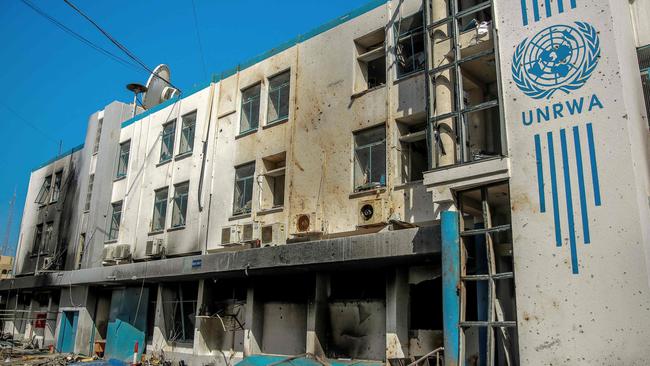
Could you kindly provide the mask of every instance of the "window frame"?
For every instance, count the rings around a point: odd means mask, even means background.
[[[412,54],[415,55],[414,51],[415,47],[414,38],[417,36],[422,36],[422,43],[423,53],[427,52],[425,39],[426,35],[425,28],[425,17],[424,10],[420,10],[398,21],[400,22],[393,25],[394,39],[394,49],[393,56],[395,57],[397,66],[398,55],[398,48],[400,44],[408,39],[410,48]],[[400,33],[401,22],[405,19],[407,19],[416,17],[420,15],[422,22],[420,26],[404,33]],[[398,81],[420,72],[421,72],[427,69],[426,62],[421,68],[417,68],[416,65],[413,65],[413,70],[400,74],[399,66],[395,67],[396,79]],[[415,57],[412,62],[415,63]]]
[[[241,90],[240,118],[239,125],[239,135],[244,135],[252,132],[258,130],[260,120],[261,102],[262,82],[257,82]],[[243,128],[243,122],[245,114],[245,107],[248,103],[251,107],[251,116],[254,115],[256,116],[256,123],[253,128],[250,120],[248,121],[249,125],[249,128],[245,130]],[[257,95],[250,97],[245,97],[246,93],[255,89],[257,87]],[[255,100],[257,100],[257,110],[255,114],[253,114],[253,108]]]
[[[159,164],[162,164],[172,160],[174,156],[175,142],[176,122],[176,118],[167,122],[162,125],[161,140],[161,144]],[[169,155],[164,154],[166,147]],[[172,127],[168,129],[169,125]]]
[[[63,171],[62,169],[54,173],[53,180],[53,181],[51,185],[51,192],[50,203],[54,203],[58,201],[60,197],[62,185]]]
[[[97,128],[95,136],[95,138],[93,146],[93,150],[92,154],[94,155],[98,153],[101,139],[101,135],[103,124],[103,117],[98,119]]]
[[[44,178],[43,183],[35,200],[35,203],[37,203],[41,206],[45,206],[49,203],[52,186],[52,182],[53,174],[49,174]]]
[[[266,127],[289,119],[291,99],[291,69],[286,69],[267,78],[268,84],[267,95]],[[270,110],[272,105],[271,100],[271,94],[277,91],[279,93],[278,100],[280,105],[282,93],[281,92],[286,89],[287,90],[286,95],[286,115],[280,115],[279,110],[278,115],[274,120],[269,120]],[[287,75],[287,81],[277,86],[272,86],[273,82],[274,81],[286,75]]]
[[[423,178],[413,179],[413,144],[424,141],[426,143],[427,140],[426,135],[426,131],[427,127],[425,122],[422,124],[417,124],[412,126],[415,131],[409,131],[401,136],[399,139],[401,151],[401,156],[407,155],[408,161],[407,173],[405,177],[403,164],[405,159],[401,158],[401,180],[402,184],[405,184],[423,181]],[[425,159],[426,159],[429,152],[428,146],[425,150]],[[426,173],[428,161],[425,160],[425,171]],[[422,136],[409,137],[417,134],[422,134]]]
[[[181,118],[181,129],[179,145],[179,151],[177,156],[181,156],[193,153],[196,133],[197,116],[198,116],[197,110],[195,110],[184,114]],[[193,117],[192,124],[188,127],[186,122],[188,121],[189,117]],[[192,128],[191,129],[191,135],[188,139],[185,134],[188,129]],[[185,138],[187,144],[184,149],[183,142]]]
[[[167,208],[169,197],[169,187],[164,187],[154,190],[154,198],[152,219],[152,223],[150,228],[151,232],[156,232],[165,230],[166,226],[166,222]],[[158,215],[159,217],[157,218],[162,219],[162,226],[157,228],[156,224],[157,220],[156,219]],[[164,199],[159,198],[159,194],[164,192]],[[162,205],[162,209],[159,211],[159,205]]]
[[[129,139],[120,143],[119,146],[118,158],[117,169],[115,179],[121,179],[126,177],[128,173],[128,167],[130,156],[131,140]],[[126,146],[129,148],[125,149],[125,147]]]
[[[386,125],[384,122],[383,124],[377,125],[359,130],[353,132],[353,140],[352,144],[353,150],[352,155],[353,184],[353,192],[360,192],[380,188],[386,187],[388,179],[388,163],[387,140],[387,130]],[[379,146],[383,144],[384,150],[384,182],[372,182],[372,153],[373,147]],[[369,174],[370,182],[361,185],[357,185],[357,173],[356,169],[357,161],[357,152],[363,149],[371,149],[368,156],[369,168]],[[382,140],[369,143],[359,146],[357,146],[357,137],[362,134],[366,133],[370,133],[374,130],[378,130],[382,128],[384,132]]]
[[[111,204],[112,208],[112,212],[110,218],[109,229],[107,237],[107,241],[117,241],[119,238],[119,234],[121,225],[121,221],[123,208],[123,201],[118,201]],[[116,211],[116,207],[119,207],[119,211]]]
[[[184,228],[187,224],[187,214],[189,202],[189,181],[185,181],[174,185],[174,191],[172,211],[172,221],[170,227],[172,229]],[[179,207],[178,212],[180,215],[178,222],[176,224],[177,206]],[[183,190],[181,189],[185,188],[185,192],[181,192],[179,195],[179,190]]]
[[[93,173],[94,174],[89,174],[89,178],[87,187],[86,198],[84,206],[84,212],[86,212],[90,211],[90,209],[92,197],[94,182],[94,178],[95,174]]]
[[[256,161],[246,163],[235,166],[234,188],[233,197],[233,202],[232,215],[235,216],[249,214],[252,212],[252,207],[256,170]],[[242,198],[245,199],[248,186],[246,182],[250,180],[250,198],[251,206],[249,209],[245,209],[246,204],[241,205]],[[238,177],[238,170],[243,169],[248,167],[252,165],[252,174],[241,177]],[[237,197],[237,186],[240,181],[244,182],[244,188],[241,193],[241,197]],[[238,205],[238,201],[240,201],[240,205]]]
[[[34,233],[34,237],[32,245],[32,249],[31,251],[33,255],[34,255],[38,254],[41,250],[41,245],[43,240],[44,226],[44,225],[45,224],[41,223],[36,225]]]

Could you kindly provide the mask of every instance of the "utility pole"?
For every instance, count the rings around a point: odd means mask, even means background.
[[[6,255],[9,246],[10,234],[13,218],[13,213],[15,204],[16,196],[16,189],[15,189],[11,200],[9,203],[9,207],[7,215],[7,222],[3,244],[2,249],[1,255]]]

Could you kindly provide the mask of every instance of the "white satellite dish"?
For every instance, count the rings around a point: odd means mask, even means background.
[[[147,82],[146,87],[147,90],[144,94],[142,103],[145,109],[149,109],[161,103],[166,100],[164,97],[164,92],[166,88],[170,87],[171,75],[168,66],[164,64],[160,64],[154,69]]]

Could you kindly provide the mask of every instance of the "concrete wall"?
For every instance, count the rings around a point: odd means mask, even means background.
[[[629,0],[630,5],[631,15],[634,28],[634,33],[637,47],[641,47],[650,44],[650,26],[647,21],[650,17],[650,1],[646,0]]]

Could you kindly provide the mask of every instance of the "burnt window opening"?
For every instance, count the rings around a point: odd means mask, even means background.
[[[57,202],[60,196],[61,192],[62,181],[63,171],[59,171],[55,173],[54,179],[54,183],[52,189],[52,193],[50,202],[52,203]]]
[[[98,152],[99,148],[101,135],[103,122],[103,118],[100,118],[98,121],[93,148],[93,154],[95,154]]]
[[[439,276],[438,278],[428,280],[415,284],[410,284],[410,325],[409,329],[414,330],[443,330],[442,291],[442,280]]]
[[[366,129],[354,133],[354,191],[362,191],[382,187],[386,185],[386,129],[384,125]]]
[[[481,365],[518,365],[518,341],[516,323],[516,313],[510,206],[509,187],[507,183],[499,183],[459,192],[457,196],[458,204],[461,215],[461,281],[460,326],[462,358],[466,364],[473,363]]]
[[[197,327],[202,334],[205,342],[209,349],[243,351],[248,281],[241,279],[205,279],[203,290],[203,301],[198,312]]]
[[[43,238],[39,252],[39,253],[43,254],[49,252],[51,244],[54,240],[54,222],[50,221],[45,224],[45,228]]]
[[[48,175],[44,180],[40,190],[36,198],[35,203],[42,205],[46,204],[48,201],[50,194],[52,183],[52,175]]]
[[[156,311],[158,299],[158,285],[148,285],[149,293],[149,301],[147,309],[146,337],[146,341],[153,341],[153,336],[155,324]]]
[[[162,301],[162,305],[164,317],[165,335],[167,341],[171,343],[191,343],[194,338],[194,333],[197,311],[198,287],[198,282],[193,281],[163,284]]]
[[[38,224],[35,229],[33,245],[32,246],[32,254],[38,254],[40,251],[41,245],[43,238],[43,224]]]
[[[430,58],[428,67],[429,117],[432,124],[433,138],[433,168],[499,157],[505,154],[505,139],[502,127],[502,120],[500,108],[499,89],[491,5],[488,1],[478,7],[474,1],[460,1],[448,6],[429,6],[427,18],[431,31],[426,41]]]
[[[285,186],[286,162],[286,152],[263,158],[264,170],[264,178],[262,184],[262,209],[270,209],[284,206]]]
[[[397,79],[401,78],[425,69],[424,30],[422,12],[419,12],[411,16],[404,18],[400,18],[394,25],[394,33],[396,36],[395,54],[397,66]]]
[[[120,201],[112,204],[112,213],[110,219],[108,238],[109,241],[113,241],[118,239],[121,221],[122,211],[122,205],[124,204]]]
[[[81,268],[86,248],[86,233],[81,233],[79,239],[77,251],[77,255],[75,267],[76,269],[80,269]]]
[[[401,159],[401,175],[403,183],[419,181],[423,180],[423,174],[428,168],[428,147],[426,137],[426,123],[412,125],[402,124],[398,125],[401,133],[400,140]]]
[[[385,30],[382,28],[366,35],[355,40],[355,44],[357,59],[357,66],[355,74],[355,83],[354,92],[359,93],[369,89],[375,88],[386,84],[386,63],[385,40]]]

